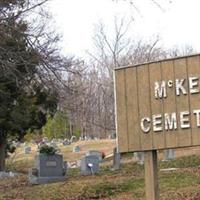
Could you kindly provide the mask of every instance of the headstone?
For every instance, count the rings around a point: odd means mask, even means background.
[[[73,148],[73,152],[80,152],[80,147],[78,146],[74,146]]]
[[[0,171],[0,180],[2,178],[15,177],[20,175],[20,174],[15,172],[9,171],[11,172]]]
[[[85,141],[89,139],[88,138],[87,136],[84,136],[84,139]]]
[[[118,152],[116,146],[113,150],[113,166],[112,170],[119,170],[120,168],[120,153]]]
[[[25,148],[27,146],[27,142],[24,142],[23,145]]]
[[[111,134],[111,138],[109,139],[116,139],[116,132],[112,132]]]
[[[61,143],[65,146],[70,145],[72,143],[67,139],[65,140]]]
[[[99,157],[95,155],[87,155],[89,156],[84,156],[81,160],[81,174],[84,175],[91,175],[99,172]]]
[[[72,143],[76,140],[76,136],[72,136],[70,139],[71,144]]]
[[[26,154],[30,154],[31,152],[31,147],[28,146],[24,148],[24,153]]]
[[[99,159],[100,163],[102,160],[102,153],[98,151],[94,150],[91,150],[87,152],[86,155],[96,155]]]
[[[171,160],[175,158],[175,153],[174,149],[168,149],[164,151],[164,161],[166,161]]]
[[[52,155],[51,155],[40,154],[36,156],[35,164],[35,168],[31,169],[29,172],[29,182],[32,184],[38,184],[54,182],[61,181],[65,180],[66,178],[67,163],[65,162],[63,162],[63,156],[58,154]]]
[[[134,154],[134,158],[135,158],[138,164],[143,165],[144,163],[144,152],[135,152]]]

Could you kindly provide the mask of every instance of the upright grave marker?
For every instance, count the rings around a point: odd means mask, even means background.
[[[157,150],[196,146],[200,144],[200,63],[200,55],[194,55],[190,56],[148,63],[135,66],[131,66],[120,68],[115,70],[115,88],[116,110],[116,122],[119,152],[132,152],[145,151],[145,167],[146,195],[148,200],[157,200],[159,196],[157,192],[158,187],[157,178]]]

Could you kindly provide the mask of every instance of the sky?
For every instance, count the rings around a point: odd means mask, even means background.
[[[66,54],[82,57],[86,56],[86,51],[92,51],[92,38],[94,34],[95,26],[100,21],[104,23],[107,28],[107,33],[108,31],[111,35],[113,31],[114,17],[124,18],[128,21],[132,20],[132,23],[127,34],[129,36],[147,41],[159,35],[161,45],[165,48],[171,48],[175,46],[179,46],[190,45],[199,52],[200,50],[200,28],[199,24],[200,14],[200,0],[132,0],[133,4],[129,4],[129,0],[57,0],[51,0],[49,8],[55,22],[56,30],[63,36],[61,46],[65,55]]]

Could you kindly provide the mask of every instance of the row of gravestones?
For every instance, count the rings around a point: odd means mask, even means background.
[[[171,160],[175,158],[175,150],[173,149],[168,149],[164,151],[164,157],[163,161],[167,161]],[[135,154],[134,152],[134,157],[135,159],[138,163],[139,164],[143,165],[144,163],[144,152],[136,152]]]
[[[69,139],[71,140],[65,139],[67,140],[60,140],[56,141],[56,140],[49,141],[45,139],[40,143],[42,145],[47,144],[45,145],[53,146],[53,147],[58,149],[58,145],[61,144],[65,146],[70,145],[73,141],[74,138]],[[27,143],[23,143],[24,148],[24,152],[25,154],[29,154],[31,153],[31,149],[30,145],[29,147]],[[80,150],[81,149],[77,146],[76,146],[73,148],[73,152],[79,152]],[[15,146],[18,147],[20,146],[20,143],[14,143]],[[83,140],[90,140],[89,136],[88,138],[84,138]],[[98,140],[98,138],[94,138],[94,140]]]
[[[35,163],[35,167],[29,170],[29,174],[28,175],[29,179],[29,183],[34,184],[40,184],[52,182],[62,181],[66,179],[67,171],[67,164],[66,160],[64,163],[63,158],[63,156],[58,154],[52,155],[48,155],[40,154],[36,156]],[[99,164],[102,160],[102,157],[100,152],[96,151],[89,151],[81,160],[80,164],[81,174],[84,175],[91,175],[99,172]]]
[[[53,182],[61,181],[66,179],[67,167],[67,162],[63,162],[63,156],[58,154],[50,156],[44,155],[45,154],[40,154],[36,156],[35,165],[35,167],[30,170],[29,173],[29,182],[32,184],[39,184]],[[89,151],[81,160],[80,164],[81,174],[84,175],[91,175],[99,172],[99,164],[102,160],[102,156],[101,152],[95,151]],[[113,170],[115,170],[119,169],[120,165],[120,155],[117,151],[117,148],[114,148],[113,157]],[[170,149],[170,150],[165,151],[165,160],[173,159],[174,157],[174,150]],[[140,164],[144,164],[144,153],[139,152],[141,153],[134,154],[136,155],[138,159]]]

